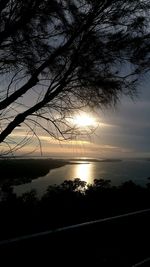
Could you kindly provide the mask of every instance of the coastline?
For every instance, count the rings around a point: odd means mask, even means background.
[[[0,184],[4,184],[2,183],[7,182],[11,185],[16,185],[24,183],[30,181],[39,177],[40,176],[44,176],[51,170],[57,168],[62,167],[69,163],[68,161],[52,159],[3,159],[1,160],[0,161],[0,167],[1,173]]]
[[[8,158],[10,159],[3,158],[5,159],[0,159],[0,169],[1,171],[0,184],[6,183],[10,185],[18,185],[20,184],[29,182],[34,179],[44,176],[50,172],[48,171],[58,168],[62,167],[66,165],[83,164],[88,164],[91,162],[119,162],[123,160],[117,159],[102,159],[84,158],[86,159],[80,158],[71,158],[65,159],[57,158],[59,159],[51,158]]]

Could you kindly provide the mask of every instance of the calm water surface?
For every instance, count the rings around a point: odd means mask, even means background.
[[[22,185],[14,186],[14,191],[17,195],[21,195],[21,194],[31,190],[35,189],[40,197],[45,193],[48,186],[54,184],[59,184],[66,180],[78,178],[87,182],[88,183],[92,183],[95,178],[97,179],[101,178],[106,179],[110,179],[113,185],[118,185],[128,180],[132,180],[138,184],[145,185],[148,181],[147,177],[150,177],[150,161],[138,160],[133,160],[135,161],[129,160],[131,161],[111,162],[82,162],[74,164],[68,165],[55,169],[51,170],[46,176],[40,177],[34,180],[33,179],[31,183],[27,183]]]

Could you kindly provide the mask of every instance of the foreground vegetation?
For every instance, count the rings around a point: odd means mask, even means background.
[[[45,194],[40,200],[37,196],[36,191],[32,191],[24,194],[20,197],[18,197],[14,194],[11,186],[6,185],[2,187],[0,207],[1,221],[0,233],[1,239],[4,239],[29,233],[32,233],[69,225],[106,217],[146,208],[150,208],[150,184],[147,184],[147,187],[142,187],[133,183],[132,181],[128,181],[117,187],[111,185],[111,180],[95,179],[93,184],[87,184],[79,179],[72,180],[74,181],[68,180],[64,181],[61,185],[57,185],[49,186]]]

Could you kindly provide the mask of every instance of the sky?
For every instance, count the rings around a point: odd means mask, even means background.
[[[115,108],[113,108],[98,110],[96,114],[91,114],[87,112],[88,115],[95,120],[98,126],[92,135],[78,136],[74,140],[59,142],[55,140],[43,133],[39,133],[42,147],[42,156],[59,157],[81,157],[104,158],[117,158],[150,157],[150,92],[149,88],[150,80],[150,76],[147,76],[138,88],[138,96],[133,100],[128,97],[123,97]],[[31,143],[16,152],[16,155],[40,156],[41,151],[39,148],[39,144],[35,138]],[[25,129],[20,127],[12,134],[12,138],[19,139],[24,136]]]
[[[150,118],[149,120],[150,112],[150,99],[149,80],[148,76],[143,82],[138,89],[139,95],[134,101],[128,98],[123,98],[118,106],[114,111],[110,110],[104,113],[103,118],[106,124],[110,125],[110,128],[105,127],[101,132],[99,128],[99,132],[101,135],[101,141],[99,139],[98,143],[102,142],[105,144],[112,146],[111,152],[113,156],[127,157],[150,157]]]
[[[77,136],[70,141],[60,142],[53,139],[40,130],[37,132],[40,142],[37,140],[36,136],[25,146],[15,152],[15,155],[36,156],[41,156],[39,155],[54,157],[52,156],[63,157],[78,157],[115,158],[150,157],[150,143],[149,139],[150,133],[150,122],[149,118],[150,112],[150,92],[149,88],[150,82],[150,75],[147,75],[141,83],[139,87],[139,97],[133,100],[126,97],[123,97],[115,108],[113,108],[98,110],[96,114],[90,114],[90,112],[86,111],[97,123],[95,132],[91,135]],[[24,77],[11,84],[11,76],[8,74],[2,78],[1,87],[5,89],[5,83],[10,85],[9,90],[15,85],[15,90],[17,90],[27,79],[23,74],[17,74]],[[21,125],[21,127],[17,127],[15,131],[11,134],[9,144],[14,141],[18,144],[22,139],[26,137],[26,129],[25,125]],[[30,97],[27,92],[25,96],[25,101],[29,106],[36,102],[36,98]],[[52,46],[59,45],[64,42],[64,39],[54,37],[52,40]],[[128,68],[126,63],[121,69],[121,73],[128,72]],[[40,94],[38,90],[38,98]],[[40,85],[42,90],[42,85]],[[17,111],[18,113],[18,106]]]

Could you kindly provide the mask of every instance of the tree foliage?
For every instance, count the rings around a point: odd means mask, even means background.
[[[131,1],[115,0],[43,0],[24,1],[22,0],[0,0],[0,98],[1,125],[0,142],[1,143],[13,144],[13,148],[24,145],[27,141],[27,137],[31,138],[31,133],[37,136],[37,131],[40,127],[53,137],[68,137],[77,132],[75,128],[70,126],[66,118],[71,116],[72,112],[81,108],[88,106],[93,109],[104,106],[116,103],[122,94],[134,95],[137,84],[141,76],[149,70],[149,52],[150,48],[149,19],[150,3],[146,0],[135,0]],[[9,136],[20,125],[29,130],[23,140],[12,143]]]

